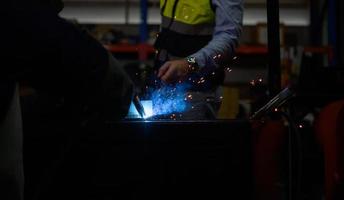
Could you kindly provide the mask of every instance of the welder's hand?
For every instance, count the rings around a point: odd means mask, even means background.
[[[189,71],[189,64],[186,60],[182,59],[180,60],[168,61],[159,69],[158,76],[162,80],[168,83],[172,83],[174,82],[181,81],[185,80]]]

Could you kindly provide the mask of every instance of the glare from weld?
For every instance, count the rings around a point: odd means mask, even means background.
[[[145,116],[144,117],[145,119],[150,117],[153,116],[153,105],[151,100],[147,100],[145,101],[141,101],[143,107],[145,112]]]
[[[154,115],[153,112],[153,108],[152,101],[150,100],[142,100],[141,103],[143,107],[145,112],[145,116],[143,116],[144,119],[148,118]],[[136,108],[133,103],[131,103],[128,114],[126,118],[142,118],[140,114],[138,112]]]

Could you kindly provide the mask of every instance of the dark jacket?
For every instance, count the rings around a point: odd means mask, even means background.
[[[58,12],[61,8],[61,4],[54,0],[32,0],[32,4],[22,0],[16,0],[6,3],[1,9],[1,15],[0,19],[2,28],[0,40],[1,52],[5,52],[0,62],[9,64],[1,64],[1,81],[5,78],[8,80],[24,81],[34,88],[39,91],[43,91],[64,100],[75,108],[77,106],[82,110],[95,111],[102,115],[111,114],[113,118],[120,118],[124,117],[127,111],[131,98],[132,87],[131,82],[121,67],[113,59],[99,42],[67,21],[58,16]],[[1,106],[3,111],[6,106]],[[6,105],[5,101],[1,105]]]
[[[39,92],[43,93],[62,104],[62,108],[66,111],[64,117],[72,119],[77,124],[90,116],[95,116],[101,118],[121,119],[126,115],[131,101],[133,87],[130,80],[122,68],[96,40],[67,21],[59,17],[58,13],[61,9],[61,5],[56,1],[32,0],[11,0],[0,3],[0,46],[1,50],[0,69],[0,125],[4,119],[11,101],[16,82],[24,82]],[[14,200],[20,199],[20,187],[23,183],[17,179],[17,175],[12,173],[10,169],[1,169],[7,163],[0,163],[0,199],[5,200],[9,199]],[[13,160],[21,151],[21,138],[8,137],[7,133],[1,130],[0,139],[12,138],[11,141],[1,141],[1,144],[16,144],[12,148],[16,154],[5,152],[0,152],[0,160]],[[18,161],[18,169],[23,164]]]

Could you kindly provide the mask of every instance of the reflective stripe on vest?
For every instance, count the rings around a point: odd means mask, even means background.
[[[212,8],[210,0],[160,0],[160,4],[162,12],[162,27],[167,28],[171,30],[182,34],[193,35],[210,35],[213,33],[215,18],[215,14]]]

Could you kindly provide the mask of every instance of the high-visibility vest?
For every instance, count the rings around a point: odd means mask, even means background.
[[[206,45],[211,39],[215,24],[215,14],[214,9],[212,6],[211,0],[160,0],[160,5],[162,20],[161,31],[156,41],[155,46],[158,50],[161,49],[167,50],[171,55],[179,57],[185,57],[196,52]]]
[[[215,19],[215,14],[212,7],[211,0],[160,0],[160,6],[162,18],[162,27],[174,31],[178,33],[190,35],[212,35],[213,31]]]
[[[160,6],[162,18],[161,32],[159,34],[154,47],[159,50],[164,50],[169,56],[184,58],[196,52],[208,44],[208,42],[212,39],[212,35],[214,31],[215,23],[215,9],[212,5],[212,0],[160,0]],[[216,70],[215,75],[210,77],[204,84],[194,84],[190,82],[192,86],[191,90],[200,91],[212,90],[224,81],[224,71],[219,69]],[[193,74],[188,76],[195,78],[203,74]],[[161,66],[161,60],[157,62],[155,67],[158,68]],[[209,74],[208,70],[213,70],[215,69],[204,70],[204,74]]]

